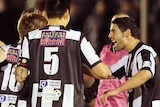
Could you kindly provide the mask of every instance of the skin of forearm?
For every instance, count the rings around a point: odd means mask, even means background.
[[[111,78],[112,74],[108,66],[107,67],[104,63],[100,63],[91,69],[93,71],[91,71],[95,76],[96,74],[96,78],[101,79],[106,79]]]
[[[92,70],[93,69],[88,68],[90,67],[85,64],[83,64],[83,73],[95,78],[100,79]]]
[[[1,47],[0,50],[0,63],[4,61],[7,57],[7,55],[3,49]]]
[[[141,71],[137,71],[139,72],[133,76],[133,77],[126,81],[123,85],[116,89],[119,93],[123,91],[126,91],[137,87],[142,85],[143,84],[151,78],[152,78],[152,75],[150,71],[146,70],[139,70]]]

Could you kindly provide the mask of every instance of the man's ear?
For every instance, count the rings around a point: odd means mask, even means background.
[[[70,14],[68,9],[64,14],[64,18],[67,19],[70,17]]]
[[[131,35],[131,31],[132,30],[128,29],[125,31],[124,32],[125,37],[127,37]]]
[[[48,19],[47,12],[44,10],[43,9],[42,14],[46,19],[47,21]]]

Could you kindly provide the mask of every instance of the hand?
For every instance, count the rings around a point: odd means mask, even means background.
[[[15,69],[15,73],[14,71],[16,81],[18,82],[22,82],[25,81],[29,74],[29,70],[26,68],[21,66],[17,66]]]
[[[7,54],[6,54],[4,49],[2,48],[0,48],[0,63],[4,61],[7,57]]]
[[[117,95],[119,92],[115,89],[113,90],[108,91],[101,95],[101,97],[100,97],[103,105],[106,105],[107,103],[107,98],[113,96]]]
[[[5,46],[6,44],[4,42],[0,41],[0,46]]]

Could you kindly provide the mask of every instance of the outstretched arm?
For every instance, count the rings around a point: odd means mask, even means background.
[[[101,62],[101,63],[98,64],[92,68],[90,68],[85,64],[83,64],[83,69],[84,67],[83,71],[84,69],[85,73],[98,79],[106,79],[111,78],[112,74],[108,66]]]
[[[114,96],[120,93],[121,92],[129,90],[137,87],[142,85],[143,84],[151,78],[152,78],[152,73],[148,70],[142,70],[138,71],[138,73],[134,75],[131,79],[127,80],[123,85],[115,89],[104,93],[101,97],[101,99],[104,105],[107,103],[107,98],[111,96]]]
[[[83,38],[81,44],[80,43],[81,50],[84,56],[88,62],[90,66],[94,66],[93,67],[88,69],[89,72],[94,76],[99,79],[103,79],[110,78],[112,74],[108,66],[106,65],[102,62],[100,62],[100,58],[99,57],[96,53],[90,42],[85,39],[87,38]]]

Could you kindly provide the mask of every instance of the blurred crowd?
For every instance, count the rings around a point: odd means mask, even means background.
[[[116,13],[120,12],[124,12],[126,13],[137,20],[138,24],[140,23],[140,0],[72,0],[71,9],[71,20],[68,26],[69,27],[77,30],[81,30],[88,38],[90,40],[97,51],[99,53],[103,46],[105,44],[110,42],[109,39],[106,39],[109,32],[110,18]],[[0,32],[0,40],[6,43],[7,44],[16,44],[19,39],[18,33],[16,29],[16,26],[19,18],[22,11],[27,8],[36,7],[43,10],[44,0],[0,0],[0,25],[1,23]],[[148,8],[147,7],[147,12],[148,18],[147,16],[148,24],[148,30],[147,34],[148,36],[148,40],[147,42],[154,47],[157,52],[160,53],[160,48],[158,48],[158,43],[160,40],[159,33],[160,35],[160,20],[158,20],[160,16],[160,0],[147,0]],[[99,1],[103,2],[101,3],[97,2]]]

